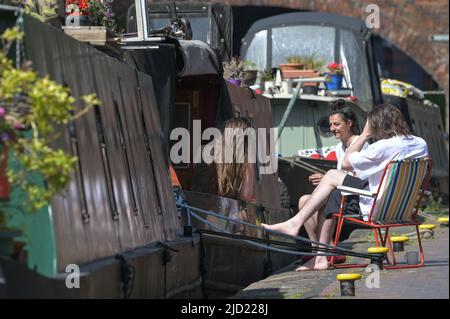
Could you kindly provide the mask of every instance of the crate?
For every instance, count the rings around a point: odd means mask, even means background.
[[[63,29],[65,33],[78,40],[82,42],[87,42],[93,45],[99,46],[103,46],[106,44],[108,37],[108,32],[105,26],[64,26]]]

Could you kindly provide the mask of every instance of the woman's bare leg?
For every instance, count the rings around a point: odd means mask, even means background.
[[[319,233],[319,242],[323,243],[330,244],[335,226],[335,222],[334,218],[326,219],[322,211],[320,211],[317,216],[318,220],[318,225],[317,229]],[[313,270],[325,270],[329,268],[329,264],[328,261],[327,256],[317,256],[306,263],[302,266],[297,268],[296,271]]]
[[[317,222],[317,214],[315,214],[305,222],[304,226],[310,239],[314,241],[318,241],[319,239],[319,233],[317,227],[318,223]],[[301,211],[306,203],[309,199],[312,196],[308,194],[309,195],[304,195],[300,197],[299,202],[299,211]]]
[[[273,225],[261,224],[261,226],[267,229],[279,232],[293,236],[297,235],[299,230],[313,214],[324,206],[330,194],[337,186],[341,185],[346,175],[344,172],[336,170],[329,170],[324,176],[318,186],[317,186],[304,206],[296,215],[287,221]]]

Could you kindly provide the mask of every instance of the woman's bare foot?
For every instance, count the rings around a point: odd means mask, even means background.
[[[299,231],[300,227],[293,222],[291,221],[286,221],[281,223],[270,225],[262,223],[261,222],[261,227],[265,228],[266,229],[276,231],[285,234],[293,236],[297,236]]]
[[[318,256],[313,258],[307,262],[303,265],[295,269],[295,271],[301,271],[320,270],[325,270],[329,269],[329,264],[326,256]]]

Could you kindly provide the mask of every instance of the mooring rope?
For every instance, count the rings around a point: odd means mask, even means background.
[[[224,237],[228,237],[242,240],[243,241],[252,245],[273,251],[278,252],[296,255],[320,256],[334,256],[337,254],[320,254],[297,252],[292,250],[288,250],[279,248],[272,247],[270,246],[257,243],[249,239],[237,238],[237,236],[233,236],[233,234],[229,233],[225,230],[211,223],[194,213],[191,213],[195,218],[212,227],[226,234],[215,233],[213,234]],[[199,232],[208,233],[206,230],[206,232],[202,230],[198,230]]]
[[[296,252],[289,250],[280,249],[260,244],[250,241],[250,236],[246,241],[261,247],[272,250],[285,253],[298,255],[319,256],[328,256],[345,255],[369,259],[374,256],[366,254],[355,252],[351,250],[311,240],[307,238],[299,236],[293,236],[271,230],[266,229],[256,225],[242,221],[233,219],[213,212],[181,203],[177,203],[177,205],[187,209],[189,214],[212,227],[217,229],[225,233],[229,232],[207,221],[191,211],[194,210],[209,215],[214,216],[227,221],[244,225],[279,236],[308,243],[317,245],[317,247],[312,246],[310,250],[325,251],[326,253],[322,254],[302,252]]]

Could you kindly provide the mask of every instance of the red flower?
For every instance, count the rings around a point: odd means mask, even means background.
[[[82,15],[86,15],[88,14],[89,4],[89,0],[66,0],[65,5],[66,7],[70,5],[74,5],[77,7],[72,7],[68,13],[69,10],[66,9],[66,14],[75,14],[75,12],[78,12],[82,14]],[[78,10],[74,9],[77,8]]]
[[[343,65],[341,64],[335,63],[337,62],[331,62],[333,63],[329,63],[327,66],[328,69],[330,74],[343,74]]]

